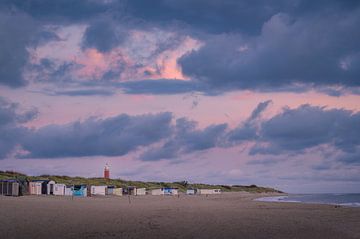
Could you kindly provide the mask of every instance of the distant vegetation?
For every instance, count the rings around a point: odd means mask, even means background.
[[[169,187],[177,188],[184,193],[187,188],[213,188],[220,189],[225,192],[233,192],[242,191],[256,193],[269,192],[282,193],[281,191],[271,188],[264,187],[260,187],[256,185],[245,186],[241,185],[220,185],[198,184],[191,184],[186,181],[174,182],[152,182],[132,181],[128,181],[120,179],[115,179],[93,178],[75,177],[52,175],[28,176],[24,174],[18,172],[4,171],[0,171],[0,180],[3,179],[26,178],[29,180],[36,180],[41,179],[52,180],[58,183],[62,183],[68,185],[84,184],[89,185],[111,185],[123,188],[129,186],[134,186],[140,188],[154,189],[158,188]]]

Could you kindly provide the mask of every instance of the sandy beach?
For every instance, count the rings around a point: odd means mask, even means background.
[[[0,237],[6,239],[13,238],[142,238],[265,238],[328,238],[337,238],[341,239],[352,238],[360,238],[360,208],[337,207],[329,205],[265,202],[252,201],[254,198],[265,196],[265,194],[233,193],[225,193],[220,195],[200,196],[187,196],[183,195],[179,197],[165,196],[143,196],[131,197],[131,204],[127,196],[119,197],[99,197],[79,198],[48,196],[0,197]]]

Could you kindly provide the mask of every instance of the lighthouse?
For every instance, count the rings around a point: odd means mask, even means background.
[[[106,163],[105,167],[104,168],[104,177],[105,179],[109,179],[110,177],[110,169],[108,164]]]

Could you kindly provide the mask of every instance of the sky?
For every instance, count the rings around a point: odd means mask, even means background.
[[[224,0],[153,0],[78,0],[2,0],[0,7],[0,170],[11,170],[33,175],[49,174],[91,177],[101,177],[106,163],[110,165],[111,177],[132,180],[161,181],[188,181],[194,183],[257,185],[272,187],[291,193],[360,192],[360,2],[335,0]]]

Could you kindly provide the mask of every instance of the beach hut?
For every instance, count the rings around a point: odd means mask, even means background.
[[[29,194],[34,195],[41,195],[42,193],[42,182],[35,181],[31,181],[30,183],[29,181]]]
[[[177,195],[178,193],[178,189],[176,188],[163,188],[164,194],[165,195]]]
[[[123,194],[123,189],[121,188],[114,188],[113,193],[113,195],[120,196],[124,195]]]
[[[47,184],[47,194],[50,195],[54,195],[54,185],[56,184],[55,181],[48,181]]]
[[[133,186],[128,186],[123,192],[125,193],[123,194],[132,195],[136,195],[137,188]]]
[[[136,194],[134,195],[140,195],[138,196],[142,195],[146,195],[146,188],[136,188]]]
[[[72,196],[73,195],[73,191],[72,186],[66,186],[65,188],[64,195],[67,196]]]
[[[160,189],[155,189],[151,190],[151,195],[164,195],[164,192],[162,188],[158,188]]]
[[[32,180],[29,184],[30,187],[30,183],[39,183],[37,184],[33,184],[38,186],[37,187],[40,187],[37,185],[41,185],[40,193],[39,194],[38,188],[36,189],[35,193],[31,193],[30,191],[30,195],[31,194],[39,195],[44,194],[46,195],[48,190],[48,186],[47,186],[50,181],[51,180]]]
[[[219,189],[197,189],[197,193],[201,195],[206,195],[217,194],[221,194],[221,190]]]
[[[106,195],[114,195],[115,186],[109,185],[111,186],[107,186],[106,191]]]
[[[64,184],[54,184],[53,191],[53,195],[56,195],[61,196],[65,195],[65,193],[66,185]]]
[[[86,197],[87,195],[87,186],[85,185],[74,185],[73,188],[73,196]]]
[[[186,192],[187,195],[195,195],[197,190],[195,189],[187,189]]]
[[[1,180],[0,183],[0,195],[11,196],[19,196],[20,194],[20,185],[18,181],[14,179],[11,179],[7,180]]]
[[[106,195],[107,187],[108,186],[91,186],[91,195],[101,195],[105,196]]]

